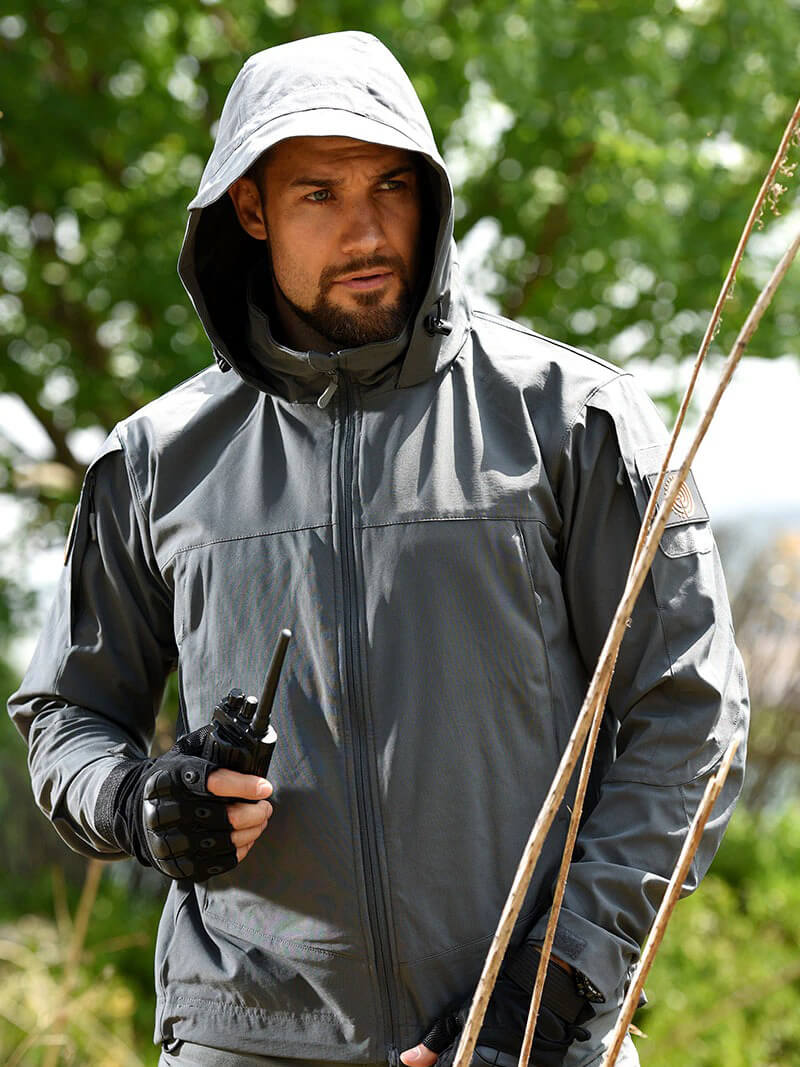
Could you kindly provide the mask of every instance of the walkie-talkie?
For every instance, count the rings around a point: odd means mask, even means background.
[[[288,628],[280,632],[273,654],[260,700],[251,695],[247,697],[241,689],[233,689],[215,706],[212,724],[204,744],[202,756],[219,767],[225,767],[242,773],[266,777],[277,738],[276,732],[269,722],[279,677],[292,633]]]

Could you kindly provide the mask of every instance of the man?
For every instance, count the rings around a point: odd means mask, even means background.
[[[69,844],[91,856],[133,855],[174,877],[159,932],[156,967],[162,1064],[417,1063],[447,1062],[522,849],[573,725],[622,585],[665,434],[650,404],[627,373],[469,306],[454,259],[451,186],[419,101],[395,59],[370,35],[344,32],[281,46],[251,57],[233,85],[190,218],[179,269],[219,362],[116,427],[87,473],[57,601],[11,712],[28,738],[36,798]],[[744,730],[746,695],[719,566],[703,506],[692,484],[671,520],[621,651],[548,977],[532,1062],[540,1067],[599,1063],[623,992],[700,796],[731,736]],[[477,1062],[515,1062],[569,814],[566,802],[547,839],[482,1031]],[[201,753],[212,707],[232,686],[258,693],[275,634],[285,624],[295,632],[272,719],[279,735],[269,781],[210,766]],[[146,759],[165,678],[178,667],[182,737],[170,754]],[[709,864],[741,785],[739,760],[704,839],[687,892]],[[638,1062],[629,1041],[622,1063]]]

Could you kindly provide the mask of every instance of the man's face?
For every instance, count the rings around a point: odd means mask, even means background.
[[[418,274],[421,208],[417,158],[407,151],[341,137],[300,137],[281,142],[268,153],[259,192],[276,288],[298,319],[340,348],[390,339],[401,332],[411,312]]]

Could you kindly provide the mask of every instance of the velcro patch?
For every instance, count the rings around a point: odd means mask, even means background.
[[[707,521],[709,517],[698,490],[693,476],[690,470],[678,493],[665,528],[698,522]],[[667,471],[660,493],[658,507],[660,508],[667,493],[678,474],[678,470]],[[651,495],[658,477],[658,472],[645,475],[645,480]]]

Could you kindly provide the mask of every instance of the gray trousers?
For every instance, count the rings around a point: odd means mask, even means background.
[[[347,1067],[330,1061],[315,1061],[226,1052],[184,1041],[174,1052],[162,1052],[158,1067]],[[599,1067],[613,1031],[618,1009],[597,1015],[586,1026],[591,1035],[588,1041],[574,1043],[566,1058],[564,1067]],[[627,1036],[616,1062],[617,1067],[639,1067],[639,1057],[629,1035]],[[387,1067],[385,1062],[367,1067]]]

